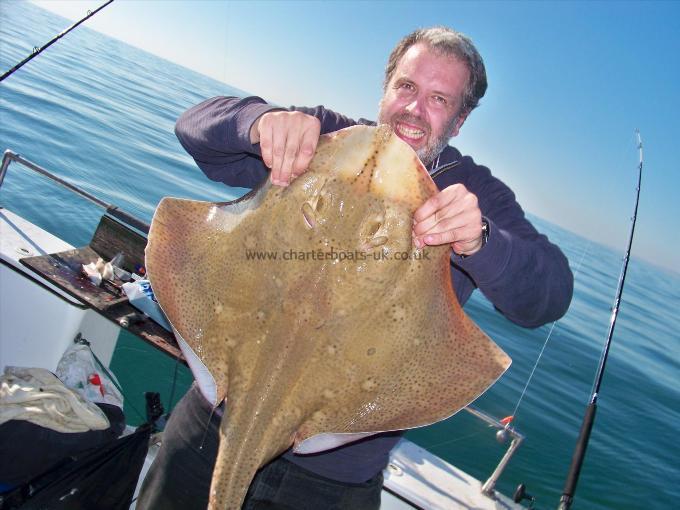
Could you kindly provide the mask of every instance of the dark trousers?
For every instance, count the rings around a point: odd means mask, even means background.
[[[218,446],[218,433],[220,417],[211,413],[210,406],[194,385],[176,406],[166,426],[160,450],[144,481],[137,504],[137,510],[203,510],[207,507],[210,484]],[[278,457],[258,471],[250,487],[242,508],[248,510],[373,510],[379,508],[383,477],[381,473],[367,482],[355,484],[341,482],[322,477],[282,458]]]

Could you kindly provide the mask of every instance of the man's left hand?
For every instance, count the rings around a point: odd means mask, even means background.
[[[415,244],[419,249],[426,245],[440,245],[450,243],[454,252],[459,255],[469,256],[480,250],[482,246],[482,216],[476,195],[468,191],[463,184],[454,184],[442,190],[430,198],[414,212],[413,238]]]

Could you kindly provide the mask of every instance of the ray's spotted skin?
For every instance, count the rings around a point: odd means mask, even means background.
[[[243,199],[223,204],[165,198],[157,208],[149,236],[146,265],[154,291],[171,324],[215,377],[218,402],[227,397],[228,406],[221,424],[219,449],[211,486],[209,509],[239,509],[256,470],[289,447],[305,453],[325,450],[371,433],[422,426],[447,418],[484,392],[507,368],[511,360],[462,312],[451,287],[448,246],[428,246],[419,251],[412,244],[413,211],[438,190],[411,148],[386,127],[355,126],[321,137],[309,170],[284,189],[267,183]]]

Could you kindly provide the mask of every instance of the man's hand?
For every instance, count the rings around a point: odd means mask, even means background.
[[[472,194],[461,184],[455,184],[446,188],[430,198],[414,212],[413,238],[417,247],[421,248],[425,245],[439,245],[450,243],[455,254],[468,256],[477,252],[482,246],[482,216],[476,195]]]
[[[261,153],[265,165],[271,169],[271,180],[274,185],[288,186],[292,180],[306,171],[316,149],[320,133],[320,121],[315,117],[300,112],[274,111],[263,114],[251,127],[250,135],[251,143],[260,143]]]

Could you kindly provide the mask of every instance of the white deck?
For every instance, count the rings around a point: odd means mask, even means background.
[[[0,291],[0,373],[7,365],[45,368],[54,371],[62,355],[78,333],[91,342],[94,351],[104,364],[109,365],[120,332],[117,326],[56,287],[19,262],[21,258],[41,255],[72,249],[72,246],[4,208],[0,208]]]
[[[422,448],[403,438],[392,452],[390,463],[384,472],[386,488],[414,504],[416,508],[450,510],[479,510],[522,509],[525,508],[499,493],[494,500],[481,492],[482,485],[480,481]],[[385,506],[384,496],[382,508],[390,510],[402,507]]]

